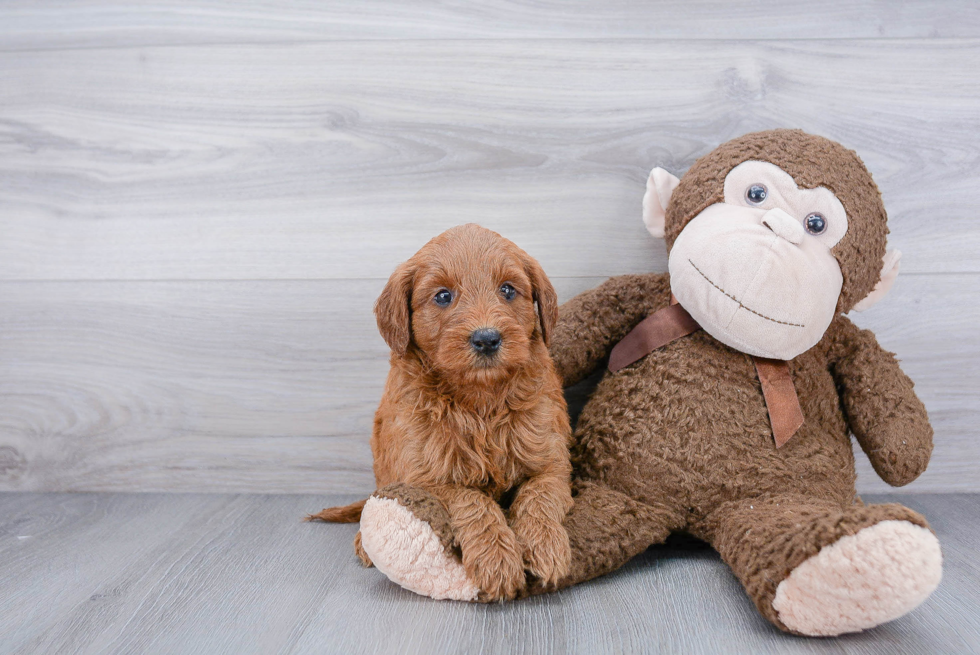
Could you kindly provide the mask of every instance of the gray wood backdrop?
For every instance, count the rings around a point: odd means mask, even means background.
[[[678,174],[719,143],[748,131],[785,126],[827,135],[858,151],[876,176],[891,215],[891,245],[904,251],[903,272],[890,298],[857,319],[900,355],[937,428],[934,464],[908,491],[980,491],[980,183],[980,3],[863,1],[756,3],[666,1],[421,3],[395,0],[275,3],[148,1],[0,1],[0,490],[67,491],[145,490],[367,493],[372,487],[368,441],[371,419],[385,377],[387,351],[374,326],[370,308],[391,269],[443,228],[471,220],[502,232],[541,260],[565,300],[617,273],[665,270],[665,247],[645,234],[638,215],[646,174],[656,164]],[[859,454],[861,491],[888,491]]]

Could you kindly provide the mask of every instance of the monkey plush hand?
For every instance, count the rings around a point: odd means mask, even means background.
[[[856,496],[852,433],[882,479],[895,486],[910,483],[926,468],[933,444],[927,413],[893,355],[882,349],[871,332],[857,328],[842,314],[870,306],[887,292],[897,273],[898,253],[886,253],[886,215],[877,186],[856,154],[833,142],[792,129],[750,134],[724,144],[696,162],[680,181],[659,168],[650,173],[643,219],[650,233],[667,240],[669,273],[616,277],[564,304],[552,342],[551,353],[566,386],[581,380],[613,354],[610,367],[578,419],[573,456],[576,498],[565,523],[572,544],[572,570],[560,587],[608,573],[675,530],[694,534],[717,549],[763,615],[781,629],[808,635],[832,635],[863,630],[899,617],[917,606],[937,587],[941,574],[941,548],[922,515],[898,504],[866,505]],[[774,436],[789,415],[790,430]]]

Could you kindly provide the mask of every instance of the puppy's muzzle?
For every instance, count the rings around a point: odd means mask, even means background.
[[[498,330],[490,328],[481,328],[472,333],[470,339],[470,344],[473,350],[480,355],[485,356],[491,356],[499,350],[502,339],[500,332]]]

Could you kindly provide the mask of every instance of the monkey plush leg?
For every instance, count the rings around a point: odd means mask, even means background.
[[[842,506],[836,502],[797,495],[777,495],[724,503],[694,528],[694,533],[710,542],[734,571],[761,613],[782,630],[815,636],[828,636],[864,630],[900,617],[921,603],[937,587],[941,574],[941,555],[938,542],[922,516],[898,504]]]
[[[373,566],[373,563],[363,548],[362,541],[362,536],[360,531],[358,531],[355,537],[354,543],[355,553],[361,561],[364,567],[368,568]]]
[[[454,543],[454,538],[446,509],[436,498],[423,489],[403,484],[393,484],[376,491],[367,501],[361,515],[361,547],[377,568],[395,583],[416,593],[438,599],[477,600],[480,591],[466,574]]]
[[[681,511],[664,506],[655,506],[639,502],[621,493],[592,482],[578,484],[573,506],[563,522],[569,536],[572,557],[568,574],[553,585],[547,585],[538,580],[533,580],[528,589],[527,594],[537,594],[567,587],[602,575],[618,569],[633,557],[652,545],[662,543],[672,531],[684,526],[685,517]]]

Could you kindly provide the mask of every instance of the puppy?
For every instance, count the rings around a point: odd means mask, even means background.
[[[572,505],[569,450],[571,432],[561,384],[546,349],[558,316],[557,294],[538,263],[510,241],[473,223],[451,229],[436,237],[394,272],[374,307],[379,329],[391,350],[391,367],[380,406],[376,413],[371,444],[377,488],[399,482],[423,488],[445,505],[466,572],[488,600],[513,598],[525,585],[525,569],[548,585],[568,573],[571,549],[562,521]],[[359,519],[364,502],[325,510],[310,519],[351,522]],[[360,558],[370,566],[358,534],[355,543]]]

